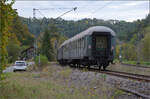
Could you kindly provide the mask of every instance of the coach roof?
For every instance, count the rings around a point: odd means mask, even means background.
[[[92,35],[93,32],[110,32],[112,36],[115,36],[116,35],[114,31],[111,29],[107,27],[103,26],[94,26],[92,27],[91,27],[80,33],[69,39],[65,41],[64,42],[60,47],[61,47],[66,44],[81,38],[87,35]]]

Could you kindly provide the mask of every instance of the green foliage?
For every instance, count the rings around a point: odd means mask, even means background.
[[[20,45],[20,41],[19,43],[18,39],[15,34],[11,34],[9,38],[8,45],[7,46],[8,58],[8,62],[11,63],[15,61],[18,57],[20,54],[21,49]]]
[[[19,57],[20,53],[20,46],[13,42],[9,42],[7,46],[8,56],[8,62],[11,63],[13,62]]]
[[[141,47],[140,45],[140,51],[141,55],[140,55],[142,59],[140,60],[145,61],[150,61],[150,31],[149,34],[148,32],[142,40],[141,41],[141,45],[140,43]]]
[[[143,61],[147,62],[150,61],[150,19],[149,21],[150,17],[150,13],[145,19],[141,20],[137,20],[136,22],[137,26],[134,30],[133,32],[129,32],[132,34],[131,39],[129,39],[128,43],[127,41],[125,42],[121,45],[117,45],[116,50],[116,57],[117,59],[120,53],[119,49],[121,48],[122,50],[122,55],[124,60],[132,61],[134,60],[142,62]],[[130,37],[128,34],[129,38],[130,38]]]
[[[99,25],[107,26],[113,29],[116,33],[119,40],[126,42],[128,42],[133,38],[133,36],[138,35],[136,34],[143,30],[143,28],[149,26],[150,24],[150,15],[148,15],[145,19],[141,20],[133,21],[135,22],[130,22],[115,20],[109,20],[95,19],[88,19],[86,18],[81,20],[75,21],[70,21],[62,19],[56,19],[50,18],[52,19],[45,18],[44,17],[42,26],[40,26],[42,19],[35,19],[33,22],[31,18],[26,18],[20,17],[20,18],[25,25],[26,23],[28,27],[30,32],[36,34],[34,35],[38,35],[40,33],[45,31],[45,27],[49,24],[50,24],[54,22],[55,26],[61,30],[61,32],[59,34],[63,35],[69,38],[79,33],[92,26]],[[136,42],[137,38],[138,37],[134,37],[136,39],[134,39]],[[142,37],[142,34],[141,35]]]
[[[22,23],[22,22],[18,16],[16,16],[13,20],[12,22],[14,23],[10,26],[10,31],[9,29],[10,33],[15,34],[18,39],[21,43],[21,45],[26,45],[30,46],[33,45],[34,36],[29,32],[27,25]]]
[[[115,51],[115,58],[118,59],[119,59],[120,51],[121,45],[117,45]]]
[[[124,94],[124,92],[120,90],[116,89],[116,90],[112,97],[111,98],[111,99],[115,99],[115,97],[117,97],[123,94]]]
[[[132,60],[136,60],[137,58],[137,53],[136,48],[133,44],[127,43],[123,44],[122,45],[122,53],[123,59]]]
[[[92,26],[98,25],[107,26],[111,28],[116,32],[119,39],[122,40],[127,41],[131,38],[133,34],[131,32],[135,31],[136,27],[137,27],[137,23],[135,22],[128,22],[116,20],[109,20],[105,21],[101,19],[87,19],[87,18],[80,20],[76,21],[72,21],[71,19],[71,21],[60,19],[54,19],[50,18],[52,19],[44,18],[43,21],[42,27],[41,25],[40,27],[41,19],[35,19],[34,21],[30,21],[33,19],[29,18],[26,18],[20,17],[23,23],[28,25],[29,29],[30,32],[36,34],[34,35],[39,35],[40,33],[46,31],[44,30],[47,25],[52,23],[55,22],[53,23],[57,26],[56,27],[60,29],[61,31],[59,34],[63,35],[69,38],[79,33]]]
[[[123,63],[127,64],[131,64],[136,65],[137,63],[137,61],[130,61],[124,60]],[[146,66],[148,66],[146,65],[150,66],[150,62],[140,61],[140,65],[144,66],[142,65]]]
[[[53,25],[50,25],[49,29],[46,28],[45,31],[44,35],[42,39],[41,53],[47,57],[49,61],[53,60],[54,58],[54,52],[52,42],[52,33],[53,35],[56,31],[56,27],[55,29]]]
[[[40,62],[40,66],[43,66],[48,64],[48,60],[46,56],[40,55],[41,56],[37,56],[34,58],[35,64],[39,65],[39,61]]]
[[[9,29],[10,24],[11,26],[12,20],[13,18],[16,14],[15,10],[12,9],[12,5],[14,4],[14,0],[13,0],[9,3],[5,3],[9,0],[1,0],[0,3],[0,10],[1,8],[0,13],[0,26],[1,24],[0,31],[0,81],[2,77],[2,73],[3,69],[5,69],[7,61],[7,51],[6,47],[8,43],[8,38],[10,34]]]

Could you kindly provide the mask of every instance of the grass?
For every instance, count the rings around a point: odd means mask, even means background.
[[[119,96],[123,94],[124,94],[124,92],[120,90],[116,90],[114,94],[111,98],[111,99],[115,99],[115,97]]]
[[[40,71],[36,71],[24,72],[8,73],[4,74],[6,75],[6,79],[1,82],[2,84],[3,82],[3,86],[0,87],[0,93],[1,91],[0,98],[1,99],[111,99],[111,97],[116,97],[114,96],[119,95],[115,93],[119,91],[118,90],[109,86],[107,86],[103,80],[99,80],[99,82],[96,82],[96,80],[93,81],[92,80],[90,85],[76,85],[69,82],[72,82],[69,75],[71,75],[73,71],[69,67],[51,66],[51,65],[46,67]],[[93,88],[94,85],[95,87],[95,83],[98,88]],[[101,77],[104,78],[106,77]]]
[[[125,60],[121,63],[130,64],[136,65],[137,63],[137,61],[129,61]],[[149,66],[150,66],[150,62],[140,61],[140,65]]]

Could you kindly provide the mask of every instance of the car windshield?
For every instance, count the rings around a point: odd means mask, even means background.
[[[19,66],[25,66],[25,63],[23,62],[16,62],[16,64],[14,65]]]

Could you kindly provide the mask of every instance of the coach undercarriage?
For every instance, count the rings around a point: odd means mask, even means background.
[[[77,67],[81,67],[79,66],[90,68],[91,66],[94,67],[99,67],[97,68],[102,69],[102,67],[104,71],[109,64],[109,61],[104,58],[105,59],[97,59],[93,60],[85,59],[78,59],[66,60],[68,59],[59,61],[60,64],[64,65],[68,65]]]

